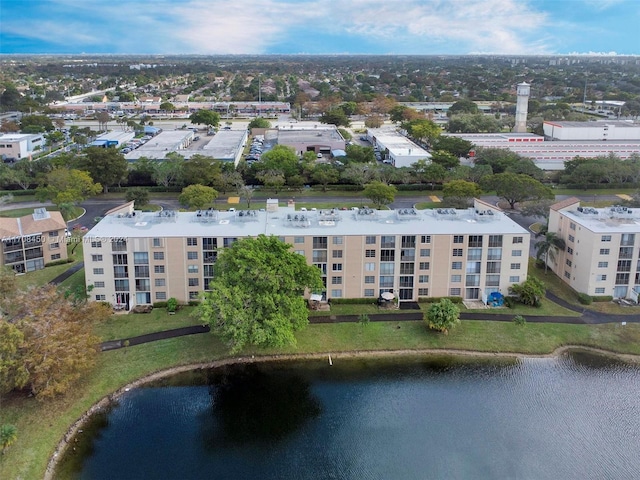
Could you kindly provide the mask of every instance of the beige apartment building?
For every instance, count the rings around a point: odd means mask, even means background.
[[[2,265],[12,268],[17,273],[25,273],[44,268],[47,263],[67,258],[66,237],[66,224],[60,212],[56,211],[49,212],[44,208],[36,208],[33,214],[17,218],[0,218],[0,229]]]
[[[567,243],[565,250],[555,255],[555,263],[549,261],[549,265],[557,275],[578,292],[594,296],[610,295],[616,298],[637,298],[637,293],[640,289],[640,265],[639,261],[640,229],[640,209],[617,206],[604,208],[580,207],[580,200],[574,197],[553,205],[550,210],[549,231],[554,232]]]
[[[132,202],[110,212],[85,237],[84,257],[87,285],[93,285],[94,300],[108,301],[119,309],[130,309],[137,305],[148,304],[174,297],[182,302],[197,299],[201,292],[208,289],[218,252],[239,239],[261,234],[277,236],[321,270],[327,298],[376,298],[385,292],[392,292],[401,302],[414,301],[421,297],[459,296],[468,299],[481,299],[495,290],[506,294],[510,286],[526,279],[530,237],[528,232],[495,207],[476,199],[475,207],[465,210],[439,209],[420,211],[411,208],[391,211],[380,211],[366,208],[344,211],[335,209],[312,211],[296,210],[292,201],[285,207],[279,206],[277,200],[269,200],[266,210],[174,212],[141,213],[134,211]]]

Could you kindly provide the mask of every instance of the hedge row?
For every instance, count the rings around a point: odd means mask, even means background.
[[[449,299],[452,303],[457,304],[462,304],[463,300],[462,297],[454,296],[447,296],[443,297],[419,297],[418,299],[418,303],[436,303],[444,299]]]
[[[591,298],[593,302],[609,302],[613,300],[613,296],[609,295],[604,295],[606,296],[592,296]]]
[[[374,297],[369,297],[365,298],[332,298],[331,301],[332,304],[370,304],[375,303],[377,299]]]
[[[7,195],[12,195],[15,197],[20,196],[24,196],[35,195],[36,191],[32,189],[26,189],[28,190],[21,189],[17,189],[15,190],[1,190],[0,192],[0,196]]]
[[[71,263],[75,260],[72,258],[68,258],[66,259],[62,259],[53,261],[45,264],[45,267],[47,267]]]

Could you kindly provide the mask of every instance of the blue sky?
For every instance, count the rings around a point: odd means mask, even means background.
[[[640,0],[0,0],[0,53],[73,53],[170,54],[468,54],[474,53],[527,54],[609,53],[640,54]]]

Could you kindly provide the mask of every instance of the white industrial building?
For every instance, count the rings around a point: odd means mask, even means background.
[[[227,162],[232,162],[237,166],[243,153],[243,149],[248,137],[248,131],[243,129],[241,130],[221,130],[216,133],[209,142],[205,145],[201,151],[190,150],[188,155],[184,155],[188,158],[194,154],[200,154]]]
[[[640,125],[624,121],[610,121],[579,122],[571,121],[545,121],[543,125],[544,133],[545,137],[551,140],[568,141],[582,140],[597,141],[640,141]]]
[[[108,147],[120,147],[135,137],[135,132],[131,131],[110,131],[97,136],[96,138],[91,144],[91,146]]]
[[[7,134],[0,134],[0,157],[5,160],[9,161],[10,159],[17,160],[27,158],[35,152],[43,149],[45,144],[44,136],[41,134],[20,134],[11,133]]]
[[[391,164],[398,168],[403,167],[407,167],[419,160],[424,159],[430,160],[431,156],[427,151],[396,131],[396,130],[382,128],[380,129],[368,129],[367,134],[373,145],[377,147],[385,155],[385,159],[389,160]]]
[[[125,155],[126,160],[137,160],[142,157],[153,159],[164,159],[168,153],[177,152],[182,155],[192,142],[194,137],[194,132],[191,130],[176,130],[172,131],[163,131],[143,145]]]

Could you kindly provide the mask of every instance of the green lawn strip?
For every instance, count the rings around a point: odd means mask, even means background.
[[[191,315],[194,310],[194,307],[183,307],[178,310],[175,315],[169,315],[165,308],[154,308],[149,314],[120,314],[114,315],[104,323],[98,325],[94,328],[94,332],[104,341],[129,338],[155,332],[202,324],[200,319]]]
[[[68,278],[59,284],[59,288],[63,291],[78,291],[81,287],[82,289],[86,288],[85,276],[85,272],[84,268],[83,268],[73,274]],[[91,293],[88,294],[91,295]]]
[[[46,267],[42,269],[16,276],[15,281],[18,289],[24,289],[33,286],[41,286],[46,284],[65,271],[83,260],[83,246],[81,238],[79,244],[69,243],[67,247],[69,258],[73,258],[73,262],[64,264]],[[77,246],[73,255],[71,252],[75,244]],[[44,248],[48,248],[45,244]]]
[[[520,304],[516,304],[510,308],[502,307],[504,308],[474,309],[469,309],[461,308],[462,312],[490,314],[520,315],[529,316],[566,316],[573,317],[580,316],[580,313],[567,309],[545,298],[542,298],[540,307],[533,307]]]
[[[640,354],[640,325],[600,325],[528,324],[521,326],[506,322],[464,321],[447,335],[429,332],[423,322],[374,322],[364,325],[356,323],[311,325],[297,335],[297,347],[274,349],[247,349],[243,354],[263,355],[268,354],[414,349],[461,349],[488,352],[509,352],[529,354],[546,354],[563,345],[572,344],[596,347],[622,353]],[[47,402],[39,402],[33,399],[9,398],[2,400],[0,411],[0,424],[11,423],[18,427],[18,440],[0,459],[0,470],[6,479],[25,478],[41,478],[49,458],[65,431],[95,402],[124,385],[147,374],[174,366],[215,360],[227,356],[227,350],[212,333],[165,340],[103,353],[99,356],[97,368],[79,383],[65,398]]]

